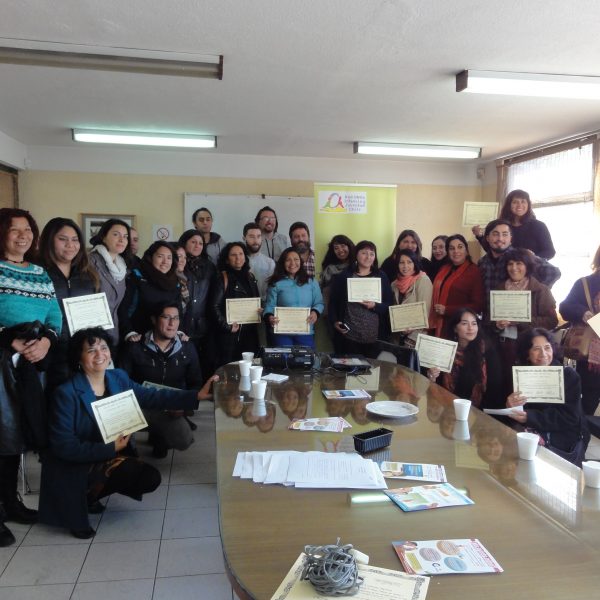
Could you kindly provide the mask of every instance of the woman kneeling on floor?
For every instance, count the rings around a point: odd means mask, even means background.
[[[152,492],[160,485],[161,477],[157,469],[134,456],[129,447],[130,436],[121,436],[112,443],[104,443],[91,406],[92,402],[129,390],[133,390],[140,406],[149,409],[185,410],[197,408],[199,400],[208,397],[206,386],[200,392],[146,388],[132,381],[126,373],[119,369],[107,370],[111,361],[110,337],[99,327],[79,331],[72,337],[69,349],[69,360],[75,375],[56,390],[49,415],[49,450],[43,455],[39,515],[39,520],[44,523],[69,528],[74,536],[83,539],[91,538],[95,533],[89,523],[88,514],[101,512],[105,508],[98,500],[113,493],[120,493],[140,501],[144,493]]]

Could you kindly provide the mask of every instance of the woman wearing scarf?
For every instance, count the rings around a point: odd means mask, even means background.
[[[458,233],[449,237],[446,242],[446,247],[449,259],[449,263],[441,268],[433,283],[432,306],[430,312],[430,327],[433,331],[433,335],[441,337],[446,325],[459,308],[469,308],[476,314],[481,313],[484,305],[484,290],[480,270],[471,260],[465,238]]]
[[[456,341],[458,345],[453,365],[450,373],[440,373],[440,369],[434,368],[428,369],[427,374],[431,381],[438,381],[442,386],[461,398],[470,399],[477,408],[504,408],[505,400],[501,385],[501,371],[498,359],[492,345],[484,340],[481,324],[477,315],[472,309],[463,307],[457,310],[449,321],[446,333],[447,338]]]
[[[404,249],[398,252],[399,261],[398,264],[398,276],[392,283],[392,291],[394,295],[395,304],[400,305],[420,302],[424,302],[426,313],[429,314],[432,296],[432,284],[425,272],[421,270],[421,264],[416,254],[412,250]],[[415,330],[401,332],[403,337],[407,337],[412,341],[408,343],[412,345],[416,342],[416,337],[419,331]]]
[[[140,263],[140,267],[133,269],[127,279],[126,294],[119,308],[119,317],[121,338],[129,342],[137,342],[152,326],[151,317],[159,306],[170,304],[181,305],[180,289],[176,273],[177,263],[177,256],[167,242],[156,241],[145,251]]]
[[[126,290],[126,276],[128,272],[128,262],[131,256],[129,243],[130,229],[129,225],[120,219],[109,219],[102,224],[97,234],[90,239],[93,248],[89,256],[89,262],[98,274],[100,281],[100,291],[105,293],[114,325],[113,329],[107,330],[116,347],[119,340],[119,328],[118,309]]]
[[[193,228],[184,232],[179,239],[179,244],[185,249],[187,261],[184,273],[187,278],[189,294],[189,300],[181,328],[188,335],[195,346],[199,356],[203,373],[211,373],[215,371],[214,358],[214,341],[211,335],[208,317],[208,302],[216,281],[216,267],[206,256],[204,250],[204,240],[201,233]]]
[[[216,342],[218,350],[218,367],[234,360],[241,360],[243,351],[258,353],[259,344],[257,324],[250,324],[228,323],[226,305],[228,299],[260,298],[256,279],[249,269],[249,262],[245,245],[241,242],[233,242],[227,244],[221,252],[218,263],[219,272],[213,296],[212,305],[218,331]],[[263,309],[258,309],[259,319]]]

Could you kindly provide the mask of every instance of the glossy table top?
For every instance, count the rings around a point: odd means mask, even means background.
[[[390,542],[397,540],[478,538],[504,568],[503,574],[438,576],[430,584],[427,599],[596,598],[600,592],[600,490],[584,488],[581,470],[540,447],[534,461],[519,461],[514,431],[474,408],[469,415],[468,435],[455,420],[451,394],[413,371],[391,364],[372,361],[375,366],[368,377],[354,377],[326,372],[312,375],[291,372],[289,382],[267,386],[267,417],[254,418],[248,393],[241,392],[238,365],[228,365],[221,371],[222,381],[215,388],[217,462],[221,536],[228,568],[241,593],[262,600],[270,598],[306,544],[350,543],[370,557],[370,565],[403,570]],[[231,477],[236,457],[239,451],[287,450],[340,452],[354,451],[352,435],[382,426],[394,431],[390,447],[375,454],[378,460],[444,464],[449,483],[468,492],[475,505],[406,513],[390,502],[358,505],[349,503],[349,495],[372,494],[358,490],[301,490],[277,485],[267,486]],[[375,400],[400,400],[418,406],[417,416],[403,421],[377,417],[364,410],[368,400],[325,402],[322,389],[367,388]],[[294,417],[344,416],[353,426],[341,433],[303,432],[286,429]],[[411,485],[410,480],[386,480],[390,489]]]

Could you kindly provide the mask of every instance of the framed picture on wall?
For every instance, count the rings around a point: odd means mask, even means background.
[[[135,227],[135,215],[109,214],[81,214],[81,222],[82,230],[85,242],[85,248],[90,249],[91,247],[90,240],[98,231],[104,222],[113,218],[122,220],[131,227]]]

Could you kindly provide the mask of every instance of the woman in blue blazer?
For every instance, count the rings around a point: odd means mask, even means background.
[[[110,338],[102,328],[79,330],[72,338],[69,350],[69,359],[75,375],[55,391],[49,415],[49,450],[43,454],[39,514],[39,520],[47,524],[68,527],[76,538],[88,539],[96,533],[89,524],[88,512],[101,512],[104,508],[99,499],[114,493],[121,493],[138,500],[146,493],[154,491],[162,481],[159,471],[134,456],[129,446],[130,436],[121,436],[112,443],[104,443],[91,406],[94,401],[132,389],[141,407],[152,409],[195,409],[200,399],[207,398],[210,385],[216,378],[212,377],[200,391],[187,391],[147,388],[133,382],[124,371],[117,369],[107,370],[111,361]]]

